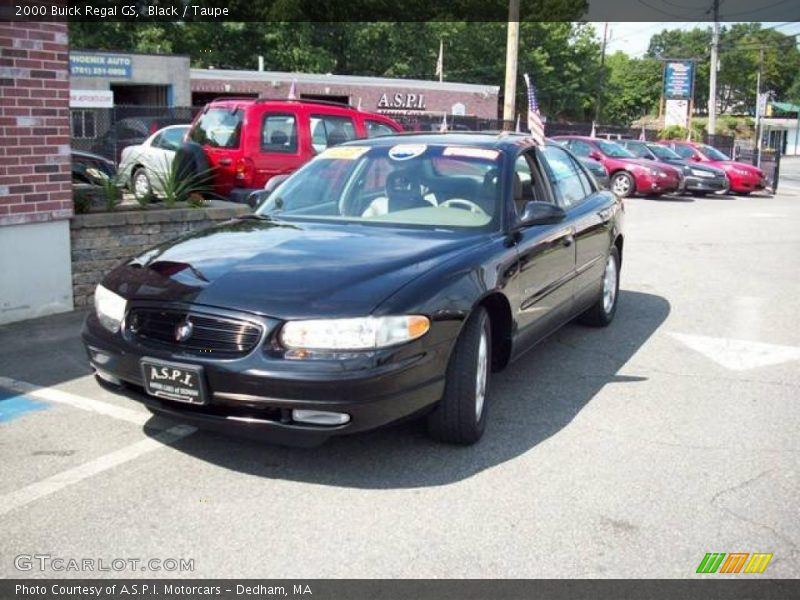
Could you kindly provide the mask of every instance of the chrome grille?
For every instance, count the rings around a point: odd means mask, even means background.
[[[243,355],[251,351],[261,339],[262,329],[257,323],[244,320],[172,309],[132,308],[126,321],[128,333],[143,343],[169,347],[199,354]],[[191,333],[182,341],[176,336],[179,327],[187,323],[191,325]]]

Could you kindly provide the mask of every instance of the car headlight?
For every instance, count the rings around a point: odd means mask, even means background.
[[[119,329],[125,313],[127,303],[126,299],[111,291],[99,284],[95,289],[94,298],[95,309],[98,319],[102,325],[112,333],[116,333]]]
[[[649,168],[648,170],[651,175],[657,177],[666,177],[667,175],[665,172],[659,169],[653,168]]]
[[[691,169],[691,173],[693,176],[707,178],[712,178],[716,176],[713,172],[695,169]]]
[[[427,317],[416,315],[397,316],[289,321],[284,325],[280,334],[280,340],[285,347],[292,349],[345,350],[371,350],[396,345],[416,339],[424,335],[430,329],[430,322]]]

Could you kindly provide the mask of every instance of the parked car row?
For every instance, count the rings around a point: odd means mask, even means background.
[[[666,193],[685,192],[695,195],[730,192],[745,194],[767,187],[763,171],[751,165],[734,161],[712,146],[693,142],[669,140],[656,143],[637,140],[620,140],[616,142],[604,139],[584,136],[553,136],[554,140],[564,145],[584,160],[592,160],[602,165],[608,173],[610,189],[620,197],[639,195],[659,196]]]

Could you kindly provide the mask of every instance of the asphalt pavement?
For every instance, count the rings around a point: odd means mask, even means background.
[[[706,552],[762,552],[774,555],[762,577],[800,577],[798,501],[800,490],[800,160],[785,159],[778,195],[676,197],[626,200],[627,229],[620,301],[615,323],[605,330],[569,325],[492,380],[490,420],[482,443],[465,449],[430,442],[418,422],[331,441],[318,448],[283,448],[194,430],[151,415],[138,404],[99,387],[90,374],[78,336],[83,312],[0,326],[0,577],[146,576],[311,578],[578,577],[693,577]],[[95,569],[116,559],[193,559],[194,570],[60,571],[24,559],[30,555],[95,560]]]

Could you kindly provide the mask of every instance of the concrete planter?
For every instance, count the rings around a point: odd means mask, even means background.
[[[81,214],[73,217],[70,224],[71,236],[72,280],[74,305],[78,307],[90,305],[93,301],[94,288],[104,275],[122,261],[160,243],[167,241],[187,232],[211,226],[250,211],[246,205],[211,200],[206,207],[198,208],[148,209],[144,210]]]

